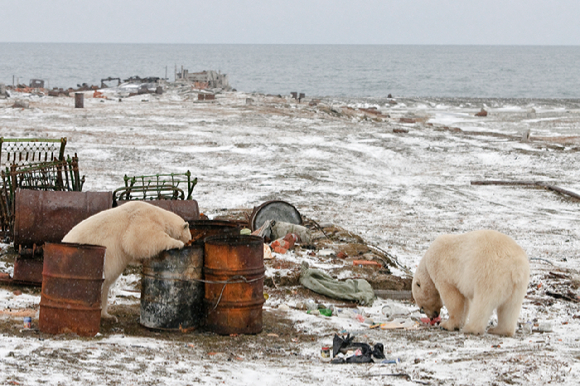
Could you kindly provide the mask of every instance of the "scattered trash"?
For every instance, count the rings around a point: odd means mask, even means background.
[[[30,329],[31,327],[31,321],[32,323],[31,317],[24,317],[23,321],[24,323],[24,328],[26,328]]]
[[[250,225],[252,230],[255,230],[261,227],[265,221],[270,220],[278,222],[284,222],[299,225],[303,223],[301,215],[294,206],[284,201],[278,200],[273,200],[264,203],[254,209],[250,217]],[[294,231],[289,230],[285,230],[280,237],[282,237],[286,234]],[[274,239],[279,237],[277,236],[273,236]]]
[[[290,311],[290,307],[289,306],[285,304],[282,304],[278,306],[278,310],[287,312]]]
[[[396,317],[406,316],[410,314],[410,312],[407,308],[397,304],[391,301],[388,301],[386,305],[382,307],[381,312],[387,319],[388,320],[392,320]]]
[[[549,322],[543,322],[538,325],[538,331],[543,333],[548,332],[553,332],[553,328],[551,323]]]
[[[330,358],[330,347],[322,347],[321,352],[321,356],[324,358]]]
[[[315,292],[334,298],[356,301],[363,305],[369,305],[373,303],[375,296],[371,285],[365,279],[348,279],[343,281],[339,281],[333,278],[327,273],[317,269],[310,269],[308,263],[302,261],[300,279],[300,283],[307,288]]]
[[[385,359],[384,352],[384,347],[382,343],[377,343],[372,347],[366,343],[361,343],[353,342],[354,336],[348,334],[344,339],[335,334],[333,340],[333,358],[330,362],[334,364],[351,363],[374,363],[373,358],[378,359]]]
[[[400,319],[395,319],[389,322],[380,324],[380,328],[384,330],[399,329],[403,329],[407,330],[416,329],[418,328],[418,323],[409,318],[398,318]]]
[[[483,108],[479,111],[481,112],[476,113],[475,116],[480,117],[486,117],[488,114],[488,112],[484,109]]]
[[[386,359],[380,362],[382,364],[399,364],[401,362],[400,358],[396,358],[394,359]]]
[[[273,257],[271,249],[265,242],[264,245],[264,260],[269,260],[273,259]]]
[[[380,263],[375,261],[365,260],[354,260],[353,263],[354,266],[363,267],[369,267],[378,268],[382,268],[383,265]]]
[[[532,322],[530,322],[528,321],[522,325],[522,333],[527,335],[532,334],[533,326]]]
[[[19,108],[28,109],[29,107],[29,101],[25,100],[16,100],[13,105],[12,107],[15,108]]]
[[[296,224],[280,221],[273,221],[271,225],[272,234],[272,238],[275,239],[283,237],[288,234],[292,234],[298,238],[297,242],[310,243],[311,241],[311,233],[309,229],[304,226]]]

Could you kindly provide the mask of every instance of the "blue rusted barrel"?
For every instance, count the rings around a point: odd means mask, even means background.
[[[204,309],[203,305],[204,291],[204,285],[201,281],[203,273],[204,250],[202,245],[191,245],[179,250],[175,249],[161,252],[157,257],[143,262],[140,319],[140,323],[147,328],[165,330],[191,330],[201,325],[204,319]]]

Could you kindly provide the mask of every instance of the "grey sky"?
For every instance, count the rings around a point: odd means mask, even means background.
[[[492,0],[484,1],[462,0],[264,0],[205,0],[166,0],[162,1],[142,0],[0,0],[0,42],[84,42],[107,43],[217,43],[248,44],[495,44],[514,45],[580,45],[580,0]]]

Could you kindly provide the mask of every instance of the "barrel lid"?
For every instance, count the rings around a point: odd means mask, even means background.
[[[254,230],[258,229],[268,220],[280,221],[298,225],[302,225],[303,223],[301,215],[295,207],[287,202],[280,200],[273,200],[264,203],[255,208],[250,218],[251,229]]]

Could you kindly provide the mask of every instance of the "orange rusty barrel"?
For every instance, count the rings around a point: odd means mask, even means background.
[[[146,200],[143,202],[149,203],[156,206],[174,213],[180,216],[186,221],[194,221],[199,219],[199,209],[198,204],[196,200]],[[125,200],[117,200],[117,206],[131,201]]]
[[[143,261],[141,288],[140,315],[140,324],[148,328],[166,330],[184,330],[193,329],[201,325],[205,317],[203,300],[204,296],[203,271],[204,250],[202,245],[192,245],[181,249],[174,249],[161,252],[157,257]]]
[[[205,287],[205,301],[207,309],[206,327],[219,334],[255,334],[262,331],[262,307],[264,302],[263,287],[265,269],[263,261],[263,239],[257,236],[243,235],[222,235],[205,238],[205,260],[204,265]]]
[[[22,189],[15,192],[14,246],[20,245],[30,247],[34,245],[39,246],[46,242],[59,242],[72,228],[83,220],[99,212],[112,207],[112,192],[84,192],[62,191],[42,191]]]
[[[239,234],[241,228],[239,224],[234,222],[217,220],[198,220],[196,221],[188,221],[192,237],[190,244],[194,243],[203,244],[203,240],[208,237],[218,235],[226,235],[228,234],[235,235]]]
[[[104,279],[104,265],[106,248],[101,246],[66,243],[46,243],[44,247],[44,259],[39,321],[39,328],[41,332],[56,334],[71,332],[83,336],[94,336],[99,332],[101,312],[101,300],[102,286]]]

